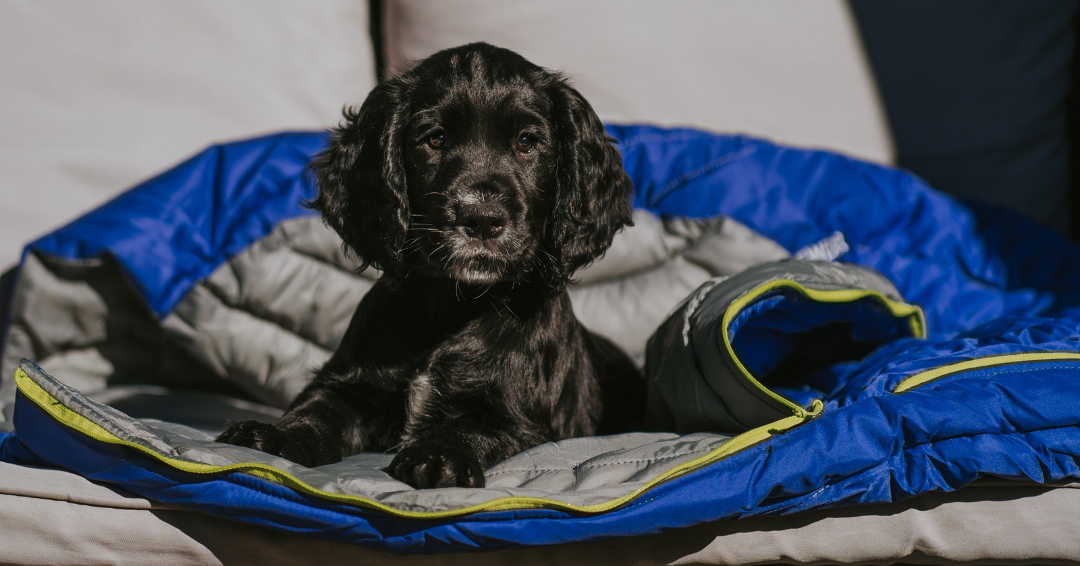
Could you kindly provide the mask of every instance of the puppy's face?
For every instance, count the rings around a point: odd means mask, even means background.
[[[480,43],[441,51],[420,62],[415,68],[375,87],[359,110],[346,109],[343,125],[333,131],[328,148],[310,162],[320,190],[313,204],[356,254],[391,277],[438,277],[482,286],[536,277],[561,290],[574,271],[604,253],[616,231],[630,223],[632,187],[609,136],[587,102],[561,76],[538,67],[511,51]]]
[[[406,260],[412,269],[417,268],[467,284],[486,285],[525,277],[533,270],[541,249],[557,185],[555,175],[558,158],[550,97],[530,81],[525,69],[501,68],[484,58],[464,56],[453,57],[437,82],[413,102],[414,110],[405,129],[403,158],[409,205],[412,212]]]

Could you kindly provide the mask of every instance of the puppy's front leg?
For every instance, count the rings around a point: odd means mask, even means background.
[[[506,412],[489,407],[483,407],[445,419],[436,417],[427,419],[406,436],[396,456],[386,470],[392,477],[419,489],[445,487],[484,487],[483,470],[524,450],[551,440],[550,434],[544,434],[541,428],[511,417]]]
[[[345,446],[347,437],[355,437],[360,424],[359,415],[345,402],[324,390],[315,390],[291,408],[276,425],[250,420],[231,424],[216,440],[220,442],[253,448],[310,467],[336,462],[346,455],[358,451]]]
[[[310,467],[337,462],[346,456],[368,449],[386,449],[390,444],[386,439],[392,427],[400,427],[404,417],[403,400],[399,391],[362,385],[356,376],[337,376],[323,371],[303,390],[277,425],[250,420],[232,424],[216,440],[220,442],[249,447],[285,458],[296,463]]]

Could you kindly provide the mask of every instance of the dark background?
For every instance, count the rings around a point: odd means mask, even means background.
[[[849,0],[877,81],[894,136],[898,164],[927,180],[932,186],[961,197],[1004,205],[1035,219],[1076,240],[1080,240],[1080,126],[1080,95],[1076,49],[1077,2],[1073,0]]]

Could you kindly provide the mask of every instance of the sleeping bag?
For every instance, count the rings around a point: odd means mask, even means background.
[[[907,173],[825,152],[782,147],[762,140],[682,129],[610,125],[636,189],[635,227],[620,233],[607,256],[580,272],[570,294],[581,322],[625,348],[644,367],[649,384],[649,419],[660,432],[573,439],[535,447],[485,471],[486,488],[414,490],[383,473],[393,454],[364,453],[311,469],[260,452],[211,441],[226,419],[275,419],[337,345],[354,308],[377,275],[342,252],[340,240],[302,205],[313,194],[301,171],[324,142],[323,134],[290,133],[216,146],[26,247],[8,314],[2,360],[0,461],[59,467],[150,499],[234,520],[401,553],[550,544],[652,533],[714,520],[894,501],[935,490],[957,490],[984,476],[1047,483],[1080,476],[1080,282],[1078,250],[1048,231],[998,209],[955,202]]]

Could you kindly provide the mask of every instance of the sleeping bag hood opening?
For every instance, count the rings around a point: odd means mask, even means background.
[[[896,288],[878,273],[855,265],[793,259],[759,265],[729,278],[707,282],[688,298],[649,340],[646,365],[650,425],[683,434],[704,431],[736,434],[792,416],[803,416],[840,385],[851,366],[882,345],[898,339],[926,337],[926,326],[922,308],[904,302]]]

